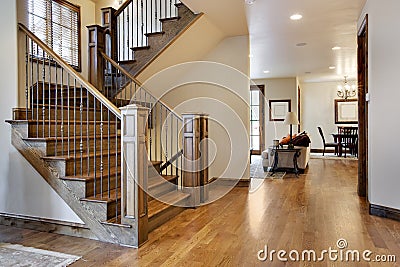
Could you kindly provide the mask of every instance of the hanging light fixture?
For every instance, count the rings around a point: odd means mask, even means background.
[[[349,85],[347,79],[348,76],[344,76],[344,85],[339,85],[337,91],[337,95],[342,98],[347,99],[347,98],[356,96],[356,85]]]

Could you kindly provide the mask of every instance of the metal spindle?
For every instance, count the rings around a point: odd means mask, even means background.
[[[58,66],[56,61],[55,63],[55,156],[57,156],[58,138],[58,130],[57,132],[58,124],[58,87]],[[61,100],[62,102],[62,99]]]
[[[87,156],[87,175],[90,176],[90,130],[89,132],[90,125],[89,120],[90,116],[90,107],[89,102],[90,104],[89,97],[89,93],[90,92],[86,91],[86,105],[87,113],[86,124],[87,146],[86,150]],[[96,145],[96,138],[97,137],[93,136],[93,143],[95,147]],[[96,117],[97,115],[96,111],[93,111],[93,116]]]
[[[31,118],[33,121],[34,117],[34,109],[35,111],[34,102],[34,91],[33,78],[34,66],[32,61],[33,57],[33,41],[34,40],[30,39],[30,44],[29,53],[31,70],[30,75],[30,88],[31,100],[30,104],[31,110]]]
[[[61,136],[61,152],[63,156],[64,154],[64,99],[63,95],[64,89],[64,71],[62,67],[61,72],[61,93],[60,91],[61,97],[61,111],[62,109],[61,116],[61,124],[60,128]]]
[[[66,80],[67,86],[67,150],[68,158],[70,155],[70,119],[70,81],[70,75],[71,74],[67,73],[67,82]]]
[[[45,135],[45,72],[46,74],[45,67],[45,61],[44,63],[45,53],[43,49],[42,52],[42,58],[43,62],[42,73],[42,105],[43,103],[42,110],[42,136],[44,139]]]
[[[94,145],[93,150],[94,150],[93,153],[94,157],[93,158],[93,163],[94,181],[94,196],[96,196],[96,173],[97,175],[96,168],[96,145]],[[96,126],[96,117],[98,116],[94,116],[94,124],[93,122],[94,128],[94,141],[95,139],[94,143],[96,144]],[[96,113],[97,112],[96,107],[96,99],[94,99],[93,104],[93,109]],[[89,155],[88,156],[89,158]]]
[[[28,36],[25,36],[25,47],[26,51],[25,60],[26,64],[25,83],[25,94],[26,102],[25,119],[28,120],[28,110],[30,106],[29,103],[29,53],[28,49],[29,50],[28,46],[29,46],[28,40]]]
[[[136,25],[136,36],[137,34],[136,46],[139,46],[139,11],[138,0],[136,0],[136,20],[137,18]]]
[[[73,131],[74,136],[73,140],[74,144],[73,143],[74,159],[74,175],[76,175],[76,153],[77,149],[76,144],[76,121],[77,117],[76,112],[77,105],[76,104],[76,79],[74,79],[74,91],[73,98],[74,96],[73,105],[73,114],[74,112],[73,118],[74,116],[73,125]]]
[[[141,40],[141,46],[144,46],[144,41],[143,43],[144,37],[143,37],[144,35],[144,19],[143,10],[144,12],[143,0],[141,0],[141,36],[140,34]]]
[[[79,146],[80,152],[80,167],[81,169],[80,174],[82,177],[83,173],[83,133],[82,135],[83,131],[83,89],[81,84],[80,89],[80,105],[79,109],[80,113],[80,142]]]
[[[37,108],[36,115],[36,137],[39,137],[39,129],[38,125],[39,121],[39,84],[40,83],[39,78],[39,62],[38,57],[39,55],[38,46],[36,46],[36,83],[36,110]]]
[[[48,71],[49,75],[48,84],[48,99],[49,97],[48,104],[49,104],[48,109],[48,137],[51,137],[51,99],[52,101],[51,92],[51,58],[52,57],[48,56]]]
[[[100,194],[102,199],[103,197],[103,172],[104,168],[103,157],[103,119],[103,104],[100,104]]]
[[[110,198],[110,177],[111,173],[110,171],[111,167],[110,158],[110,113],[108,109],[107,112],[107,126],[108,130],[107,137],[107,147],[108,165],[108,169],[107,182],[107,186],[108,192],[107,197]],[[117,151],[117,148],[116,149]]]

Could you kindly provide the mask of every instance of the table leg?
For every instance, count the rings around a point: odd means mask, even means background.
[[[298,152],[295,152],[293,157],[294,171],[297,178],[299,177],[299,171],[297,162],[297,158],[300,156],[301,152],[300,151],[296,151]]]
[[[275,150],[274,155],[274,163],[272,169],[273,174],[277,169],[278,165],[278,159],[279,161],[278,156],[279,152],[278,154],[277,150]]]

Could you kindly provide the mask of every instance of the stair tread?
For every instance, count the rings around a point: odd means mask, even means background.
[[[43,156],[42,159],[47,160],[70,160],[84,158],[96,156],[100,156],[105,154],[108,155],[108,151],[110,155],[114,155],[118,153],[120,153],[120,151],[114,150],[110,150],[109,152],[107,148],[103,148],[103,149],[102,153],[99,147],[98,151],[95,153],[92,152],[88,154],[83,152],[82,157],[78,151],[75,156],[74,153],[70,153],[70,155],[58,156]],[[106,155],[105,159],[109,158]]]
[[[104,203],[110,203],[115,202],[118,197],[118,199],[119,201],[121,198],[121,189],[120,188],[116,189],[111,189],[110,192],[110,198],[108,198],[107,193],[108,192],[99,193],[94,196],[90,196],[85,198],[80,199],[83,201],[95,202]],[[116,193],[118,194],[116,199]]]
[[[148,37],[150,36],[157,35],[162,35],[166,33],[163,31],[159,31],[161,32],[155,32],[147,33],[143,34]]]
[[[28,141],[49,141],[62,140],[75,139],[75,138],[74,136],[70,136],[69,138],[66,136],[62,137],[31,137],[23,138],[23,140]],[[99,134],[95,136],[93,135],[86,136],[88,135],[82,135],[82,139],[85,140],[87,140],[87,138],[92,139],[97,138],[101,138],[101,135]],[[120,137],[120,135],[113,134],[109,134],[110,138]],[[81,136],[80,135],[76,137],[77,138],[80,139]],[[103,139],[108,137],[103,135]]]
[[[121,221],[121,217],[119,214],[118,217],[115,217],[101,223],[108,225],[112,225],[122,227],[128,228],[132,228],[132,226],[128,224],[123,224]]]
[[[173,20],[178,20],[181,18],[179,16],[175,16],[175,17],[162,18],[158,20],[161,22]]]
[[[153,177],[148,179],[148,188],[149,190],[154,188],[167,182],[170,182],[179,177],[176,175],[158,175],[160,176]]]
[[[153,199],[148,202],[148,217],[149,219],[157,214],[162,212],[170,207],[170,206],[175,204],[189,197],[191,195],[189,194],[178,191],[172,191],[162,196],[162,199],[166,202],[171,204],[167,204],[156,199]]]
[[[87,173],[82,175],[70,175],[62,177],[59,178],[63,180],[82,181],[89,181],[94,180],[95,176],[93,172],[92,172],[87,175]],[[110,176],[112,177],[116,175],[118,175],[119,178],[121,173],[121,171],[119,167],[118,169],[114,167],[113,167],[109,169],[110,171]],[[97,173],[96,171],[96,179],[100,179],[101,178],[101,174],[99,170]],[[108,170],[107,172],[103,172],[103,179],[108,176]]]
[[[144,50],[150,49],[150,46],[140,46],[138,47],[131,47],[131,50],[135,51]]]

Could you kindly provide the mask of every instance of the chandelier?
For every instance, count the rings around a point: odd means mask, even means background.
[[[349,85],[347,79],[348,76],[344,76],[344,85],[339,85],[337,91],[337,95],[342,98],[345,99],[356,96],[356,85]]]

